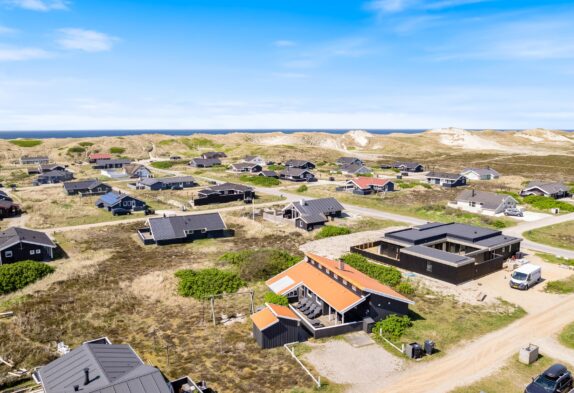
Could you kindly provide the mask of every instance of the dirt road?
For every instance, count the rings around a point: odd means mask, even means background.
[[[381,381],[377,391],[387,393],[445,393],[456,387],[470,384],[487,376],[501,367],[509,357],[517,355],[519,348],[528,344],[540,342],[554,335],[573,320],[574,296],[569,296],[548,307],[545,311],[527,316],[502,329],[481,337],[439,359],[412,367],[407,371],[385,381]],[[348,392],[360,392],[352,388]]]

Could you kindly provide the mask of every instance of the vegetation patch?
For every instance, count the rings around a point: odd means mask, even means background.
[[[405,315],[405,316],[392,315],[376,323],[373,328],[373,333],[380,336],[381,335],[389,340],[394,341],[399,340],[403,335],[407,328],[411,327],[413,324],[409,317]]]
[[[280,171],[285,169],[285,166],[283,165],[272,164],[267,167],[268,170],[276,171]]]
[[[261,249],[236,251],[232,252],[228,252],[222,255],[219,260],[232,265],[240,278],[246,281],[255,281],[266,280],[278,274],[284,270],[292,266],[302,259],[285,251],[272,248],[263,248]]]
[[[85,141],[83,142],[79,142],[78,144],[83,147],[89,147],[94,145],[94,143],[92,142]]]
[[[242,182],[250,183],[258,186],[269,187],[280,185],[281,183],[279,179],[271,177],[259,176],[255,176],[243,175],[239,177]]]
[[[574,212],[574,205],[569,203],[560,201],[553,198],[549,197],[530,195],[523,198],[524,202],[539,210],[549,210],[553,208],[557,208],[564,212]]]
[[[122,154],[124,153],[126,149],[122,147],[112,147],[109,149],[110,153],[115,154]]]
[[[570,221],[527,231],[522,235],[532,241],[541,243],[556,247],[574,250],[574,221]]]
[[[394,267],[382,265],[370,262],[363,256],[355,253],[351,253],[343,256],[342,258],[344,262],[365,274],[373,278],[386,285],[393,287],[398,286],[402,278],[400,271]]]
[[[287,297],[280,295],[276,294],[273,292],[268,292],[264,295],[264,299],[265,303],[274,304],[285,306],[287,306],[289,302],[288,301]]]
[[[80,146],[76,146],[68,148],[67,153],[69,155],[80,154],[85,152],[86,150],[84,147]]]
[[[304,184],[300,186],[296,189],[296,192],[301,193],[308,191],[308,186]]]
[[[557,256],[553,254],[541,253],[536,253],[536,255],[540,257],[544,260],[549,263],[557,264],[559,265],[574,266],[574,259],[565,258]]]
[[[211,296],[226,293],[236,293],[241,287],[245,286],[245,282],[234,273],[229,271],[222,270],[214,268],[199,270],[179,270],[174,275],[179,279],[178,290],[179,294],[186,297],[192,297],[199,300],[207,298]]]
[[[574,323],[571,323],[564,328],[559,337],[560,342],[566,347],[574,349]]]
[[[550,281],[546,284],[545,291],[550,293],[563,294],[569,294],[574,292],[574,275],[567,278],[560,280]]]
[[[186,163],[186,161],[184,160],[172,160],[168,161],[156,161],[149,164],[153,167],[157,169],[169,169],[176,165],[181,165]]]
[[[24,261],[0,266],[0,294],[6,294],[21,289],[51,273],[54,272],[54,268],[51,266],[44,263],[32,261]]]
[[[216,143],[208,138],[200,137],[196,137],[192,138],[181,138],[181,142],[185,145],[191,150],[196,150],[199,148],[220,148],[224,145]]]
[[[346,227],[326,225],[322,227],[320,231],[316,234],[315,238],[320,239],[337,236],[350,234],[352,232],[350,228]]]
[[[41,145],[43,143],[41,140],[31,139],[17,139],[13,140],[8,141],[14,145],[24,148],[29,148]]]

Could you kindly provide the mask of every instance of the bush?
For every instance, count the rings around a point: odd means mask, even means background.
[[[559,201],[549,197],[531,195],[523,198],[524,202],[538,209],[543,210],[548,210],[554,208],[558,208],[562,211],[569,212],[574,212],[574,205],[565,202]]]
[[[550,293],[563,294],[569,294],[574,292],[574,278],[568,278],[566,279],[553,281],[549,281],[546,286],[545,291]]]
[[[272,177],[243,175],[240,177],[240,181],[250,183],[259,186],[268,187],[275,186],[281,184],[280,180],[277,179]]]
[[[199,270],[180,270],[175,273],[175,277],[179,278],[178,291],[180,295],[187,297],[192,297],[198,299],[204,299],[210,296],[225,293],[234,293],[246,284],[235,273],[213,268]]]
[[[369,262],[364,256],[352,253],[351,254],[347,254],[342,257],[344,262],[365,274],[373,278],[386,285],[397,287],[401,281],[401,274],[399,270],[393,267],[381,265]]]
[[[9,140],[10,143],[20,147],[28,148],[30,147],[34,147],[42,144],[42,140],[26,139],[17,139],[13,140]]]
[[[284,170],[285,168],[285,166],[283,165],[277,165],[273,164],[275,165],[270,165],[266,168],[269,170],[276,171]]]
[[[384,319],[376,323],[373,329],[373,333],[377,335],[382,334],[382,336],[390,340],[399,340],[406,330],[408,328],[412,326],[412,322],[408,316],[391,315]]]
[[[299,186],[296,191],[296,192],[301,193],[308,191],[308,186],[304,184],[300,186]]]
[[[84,153],[87,150],[83,147],[79,146],[75,146],[68,149],[67,152],[68,155]]]
[[[286,296],[278,295],[273,292],[268,292],[264,295],[264,299],[265,303],[274,304],[285,306],[289,305],[288,304],[288,300]]]
[[[11,264],[1,265],[0,268],[0,294],[6,294],[21,289],[30,284],[55,271],[54,268],[48,264],[32,261],[24,261]]]
[[[263,248],[265,249],[245,250],[234,252],[227,252],[220,257],[220,261],[229,263],[236,269],[237,273],[242,280],[249,281],[253,281],[266,280],[276,275],[300,261],[300,257],[292,255],[285,251],[269,248]]]
[[[344,227],[326,225],[326,226],[322,227],[320,231],[316,234],[315,238],[320,239],[337,236],[350,234],[351,233],[351,229]]]
[[[121,147],[112,147],[109,149],[110,153],[115,154],[121,154],[125,152],[125,148]]]
[[[410,282],[406,281],[402,281],[397,285],[395,289],[400,293],[407,296],[412,295],[415,293],[415,289]]]
[[[186,161],[178,161],[175,160],[171,161],[156,161],[151,163],[150,165],[155,168],[160,169],[169,169],[173,167],[174,165],[183,163]]]
[[[494,220],[491,225],[495,228],[502,229],[507,227],[507,225],[504,221],[500,220]]]
[[[79,145],[83,147],[89,147],[94,145],[94,143],[93,142],[89,142],[85,141],[87,142],[79,142]]]

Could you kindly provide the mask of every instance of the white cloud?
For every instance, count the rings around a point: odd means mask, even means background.
[[[287,47],[293,47],[297,45],[294,41],[286,40],[278,40],[273,43],[274,46],[282,48]]]
[[[69,50],[79,50],[87,52],[99,52],[111,50],[114,44],[118,39],[103,33],[95,31],[75,28],[58,29],[60,36],[57,41],[61,48]]]
[[[0,47],[0,62],[27,61],[25,60],[43,59],[47,58],[52,57],[51,53],[42,49],[34,48],[6,48]]]
[[[365,8],[380,14],[384,14],[399,13],[410,9],[425,10],[440,10],[448,8],[460,7],[461,6],[481,3],[494,0],[374,0],[366,3]]]
[[[4,2],[10,6],[16,7],[28,10],[44,12],[55,10],[67,10],[69,2],[66,0],[5,0]]]
[[[10,28],[6,26],[0,25],[0,35],[9,35],[14,34],[18,32],[16,29]]]

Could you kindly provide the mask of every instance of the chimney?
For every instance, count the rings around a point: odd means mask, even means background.
[[[74,391],[77,391],[75,392],[79,391],[79,385],[74,385],[73,387]]]
[[[305,199],[301,199],[300,201],[300,205],[305,206],[306,204],[306,200]]]
[[[337,266],[339,270],[344,270],[345,268],[345,263],[343,259],[341,258],[339,258],[337,262],[338,262],[338,265]]]
[[[85,375],[84,381],[84,385],[88,385],[90,383],[89,372],[89,368],[84,368],[84,377]]]

